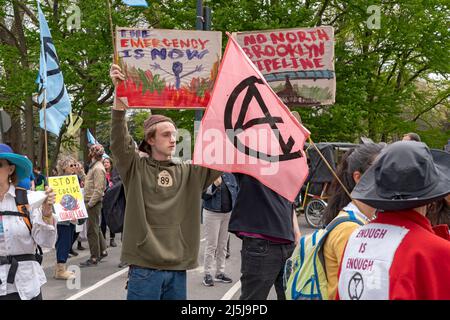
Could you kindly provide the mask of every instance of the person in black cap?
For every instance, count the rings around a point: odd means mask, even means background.
[[[446,240],[434,232],[429,221],[425,216],[427,212],[427,204],[447,196],[450,192],[450,154],[444,152],[434,158],[428,147],[423,143],[408,141],[395,142],[383,150],[377,160],[365,173],[351,194],[353,198],[378,209],[378,215],[376,219],[355,231],[349,239],[342,261],[338,289],[338,299],[360,300],[364,299],[377,300],[397,299],[416,300],[450,299],[450,241],[448,241],[448,226]]]

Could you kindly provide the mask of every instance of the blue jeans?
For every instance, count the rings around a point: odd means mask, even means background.
[[[128,282],[128,287],[127,300],[186,300],[186,271],[169,271],[138,267],[139,266],[130,266]]]
[[[55,247],[56,247],[56,251],[57,263],[66,263],[70,250],[72,247],[74,231],[76,226],[70,223],[69,225],[57,224],[57,241]]]

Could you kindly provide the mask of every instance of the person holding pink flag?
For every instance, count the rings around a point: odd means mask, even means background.
[[[230,36],[219,71],[211,99],[201,124],[196,142],[193,158],[193,163],[214,169],[228,172],[248,174],[291,202],[295,199],[308,174],[308,168],[303,146],[310,133],[295,117],[266,82],[262,74],[244,53],[234,38]]]
[[[284,198],[249,175],[235,174],[240,190],[230,219],[229,232],[235,233],[242,240],[241,261],[241,293],[240,300],[266,300],[273,285],[275,288],[278,300],[285,300],[283,281],[284,268],[286,261],[291,255],[301,235],[292,202]]]
[[[300,236],[297,219],[293,209],[293,203],[308,174],[308,168],[303,146],[310,132],[301,125],[270,87],[260,72],[252,63],[234,39],[230,36],[216,82],[212,97],[202,121],[194,153],[194,163],[218,170],[235,173],[240,189],[230,220],[229,231],[234,233],[243,240],[241,255],[241,299],[266,299],[272,286],[275,285],[278,299],[285,299],[282,279],[285,261],[290,257]]]

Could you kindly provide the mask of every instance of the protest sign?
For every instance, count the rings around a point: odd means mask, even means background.
[[[258,68],[272,88],[288,107],[303,106],[325,105],[334,103],[336,83],[334,67],[334,35],[333,28],[328,26],[322,26],[313,28],[303,28],[262,31],[240,32],[234,34],[237,41],[249,58]]]
[[[116,49],[121,67],[126,79],[118,85],[116,94],[119,99],[131,108],[172,108],[176,109],[205,108],[208,104],[217,74],[221,55],[221,32],[166,30],[126,28],[118,28],[116,32]]]
[[[71,175],[69,176],[49,177],[49,185],[56,194],[56,198],[54,206],[58,221],[65,221],[86,218],[88,217],[86,208],[84,203],[84,199],[81,191],[77,175]]]

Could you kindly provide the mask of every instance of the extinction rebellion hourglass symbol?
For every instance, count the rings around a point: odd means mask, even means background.
[[[348,289],[348,293],[351,300],[358,300],[361,298],[364,288],[364,284],[362,276],[360,273],[356,272],[351,278],[349,282]]]

